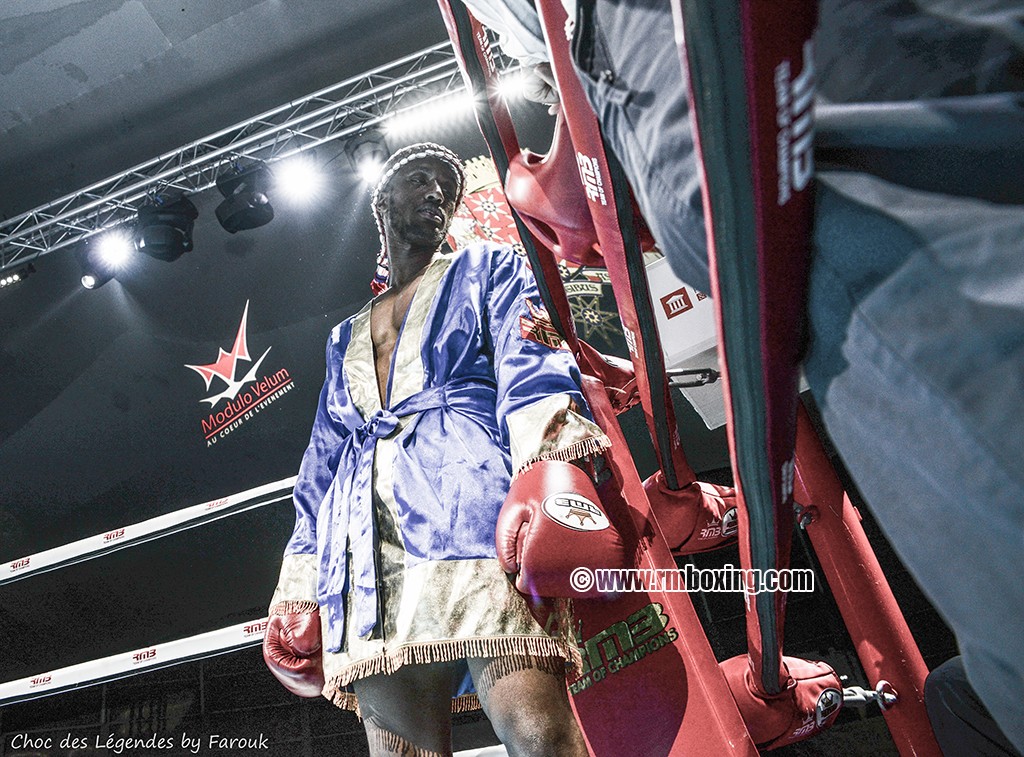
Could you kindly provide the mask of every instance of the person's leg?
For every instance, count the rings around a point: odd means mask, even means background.
[[[961,657],[954,657],[931,672],[926,680],[924,693],[926,706],[937,740],[945,755],[979,755],[985,757],[1020,757],[1020,753],[1014,750],[985,707],[968,681]]]
[[[895,101],[1019,90],[1024,84],[1024,48],[1020,31],[1022,12],[1017,2],[972,2],[940,0],[825,0],[821,1],[819,27],[816,34],[818,94],[829,102]]]
[[[809,297],[810,346],[805,365],[807,378],[832,441],[896,552],[957,635],[972,684],[1011,742],[1024,747],[1024,590],[1018,564],[1024,541],[1024,274],[1024,215],[1020,208],[907,190],[867,176],[850,174],[824,177],[817,195],[815,250]]]
[[[832,439],[899,555],[956,632],[975,688],[1014,743],[1024,745],[1024,586],[1015,562],[1024,544],[1024,328],[1024,217],[1019,206],[996,207],[982,202],[904,190],[856,173],[824,181],[818,197],[810,300],[811,344],[806,366],[808,379]],[[692,138],[661,128],[663,121],[686,129],[685,92],[669,64],[675,43],[655,35],[672,24],[644,22],[645,14],[666,15],[666,3],[580,0],[573,54],[579,75],[608,141],[636,189],[638,202],[677,275],[698,288],[707,277]],[[901,76],[913,96],[987,91],[978,76],[951,91],[922,89],[916,77]],[[1014,52],[1008,56],[981,54],[962,64],[973,72],[979,63],[1005,67]],[[852,37],[845,34],[821,46],[843,58]],[[833,74],[823,54],[819,59],[824,92]],[[929,35],[941,26],[920,27],[900,43]],[[968,156],[980,163],[1007,159],[996,153]],[[868,99],[881,96],[873,76],[863,94]],[[871,12],[872,3],[834,3]],[[895,0],[879,7],[899,10],[901,3]],[[945,158],[964,160],[964,155],[946,152]]]
[[[511,757],[546,757],[553,754],[562,757],[587,757],[586,746],[570,706],[565,683],[564,661],[560,658],[545,658],[509,656],[494,658],[469,658],[469,668],[482,705],[496,733]]]
[[[451,755],[451,700],[455,663],[435,663],[422,665],[407,665],[390,675],[375,675],[353,682],[372,757],[440,757]]]
[[[915,189],[1008,204],[1024,204],[1024,183],[1020,179],[1020,168],[1024,161],[1024,93],[1004,93],[890,103],[884,102],[817,106],[815,112],[815,160],[818,170],[849,169],[871,173],[889,182]]]
[[[572,51],[577,76],[600,123],[605,142],[617,158],[632,187],[641,212],[677,277],[704,293],[710,290],[700,182],[689,121],[689,110],[679,54],[676,47],[670,3],[659,0],[579,0]]]
[[[670,4],[656,0],[578,0],[572,51],[577,75],[599,121],[606,142],[620,162],[634,190],[639,207],[677,276],[699,290],[709,291],[706,245],[699,177],[689,119],[686,84],[676,43]],[[832,102],[883,102],[1021,90],[1024,85],[1024,49],[1019,32],[1022,11],[1008,2],[976,19],[943,10],[938,0],[925,3],[906,0],[830,0],[822,4],[820,25],[816,35],[816,75],[818,96]],[[975,170],[982,157],[965,145],[963,150],[936,150],[948,174],[959,180],[958,172]],[[876,157],[897,164],[890,172],[913,173],[920,159]],[[839,118],[833,125],[839,129],[830,146],[842,147],[846,140],[841,130],[847,123]],[[862,149],[858,155],[831,157],[857,165],[867,156]],[[948,124],[944,113],[937,113],[930,123]]]

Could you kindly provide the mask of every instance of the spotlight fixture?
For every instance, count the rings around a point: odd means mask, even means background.
[[[218,189],[225,198],[216,209],[216,215],[222,227],[230,233],[262,226],[270,222],[274,216],[274,211],[265,192],[270,183],[270,173],[265,163],[258,161],[246,167],[235,165],[218,177],[216,183]]]
[[[122,229],[114,229],[105,232],[95,239],[95,253],[102,264],[116,271],[122,268],[128,261],[135,250],[131,235]]]
[[[91,290],[99,288],[113,278],[111,274],[100,274],[96,272],[85,272],[81,278],[81,283],[84,288]]]
[[[125,265],[134,251],[134,245],[130,234],[121,229],[115,229],[87,239],[75,249],[75,254],[82,271],[81,283],[84,288],[92,290],[100,287],[115,277]]]
[[[294,205],[306,204],[319,198],[324,188],[325,180],[323,171],[312,156],[306,152],[282,160],[274,165],[273,172],[275,197],[281,198],[287,203]]]
[[[0,289],[6,289],[24,280],[29,275],[35,272],[34,267],[30,262],[16,269],[7,271],[0,271]]]
[[[192,233],[195,219],[198,215],[198,211],[192,202],[182,194],[158,195],[139,209],[135,235],[135,243],[138,250],[154,258],[170,262],[175,260],[184,253],[193,250]]]
[[[354,169],[366,183],[374,184],[380,176],[383,166],[390,154],[383,135],[377,130],[368,130],[360,133],[346,142],[345,151]]]

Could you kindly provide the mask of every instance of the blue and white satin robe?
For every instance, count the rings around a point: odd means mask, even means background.
[[[326,353],[327,372],[311,437],[295,485],[296,526],[285,551],[280,581],[270,607],[320,607],[324,644],[325,695],[341,707],[355,707],[354,697],[342,689],[356,678],[394,671],[402,665],[516,654],[573,658],[573,639],[545,634],[509,583],[496,560],[495,524],[513,473],[540,459],[577,459],[606,448],[610,441],[588,416],[575,360],[545,326],[535,282],[524,260],[509,248],[479,243],[454,254],[436,254],[425,271],[398,335],[383,409],[380,402],[370,328],[371,303],[332,330]],[[475,706],[475,696],[456,698],[455,710]]]

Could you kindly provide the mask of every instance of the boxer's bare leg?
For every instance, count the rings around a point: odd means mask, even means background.
[[[420,665],[405,665],[391,675],[375,675],[353,682],[372,757],[448,757],[452,754],[451,737],[451,706],[454,666],[451,662]]]
[[[482,705],[496,733],[511,757],[548,757],[553,754],[562,757],[584,757],[588,754],[583,738],[569,704],[565,681],[564,662],[561,658],[500,657],[496,658],[469,658],[468,665]]]

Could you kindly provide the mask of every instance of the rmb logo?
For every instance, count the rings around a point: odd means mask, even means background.
[[[736,507],[732,507],[724,513],[720,521],[714,521],[709,525],[701,529],[698,538],[702,540],[732,537],[738,530],[738,515]]]
[[[569,689],[573,696],[602,681],[676,641],[678,634],[660,603],[651,603],[622,619],[584,640],[581,621],[576,633],[576,639],[583,662],[580,677],[569,683]]]
[[[264,620],[249,624],[243,625],[243,635],[247,638],[254,636],[262,636],[265,634],[268,624],[268,620],[264,619]]]
[[[609,522],[606,516],[597,505],[588,499],[576,493],[570,492],[563,492],[547,496],[542,503],[542,511],[550,518],[561,525],[576,531],[596,531],[608,528]]]
[[[132,663],[137,665],[151,661],[157,656],[157,651],[154,647],[150,649],[138,652],[132,654]]]
[[[823,727],[832,715],[839,710],[843,702],[843,697],[842,692],[834,688],[827,688],[820,694],[816,704],[815,715],[815,722],[818,728]]]
[[[249,351],[247,336],[247,323],[249,304],[247,300],[231,351],[219,348],[216,361],[209,364],[185,364],[203,378],[208,392],[215,384],[221,388],[199,401],[210,405],[211,411],[207,417],[201,421],[203,435],[208,447],[212,446],[252,418],[264,408],[295,386],[288,371],[283,368],[270,375],[258,376],[260,367],[270,351],[269,346],[253,364]],[[250,368],[240,378],[236,378],[240,362],[252,363]],[[226,404],[216,410],[218,404],[225,400]]]

